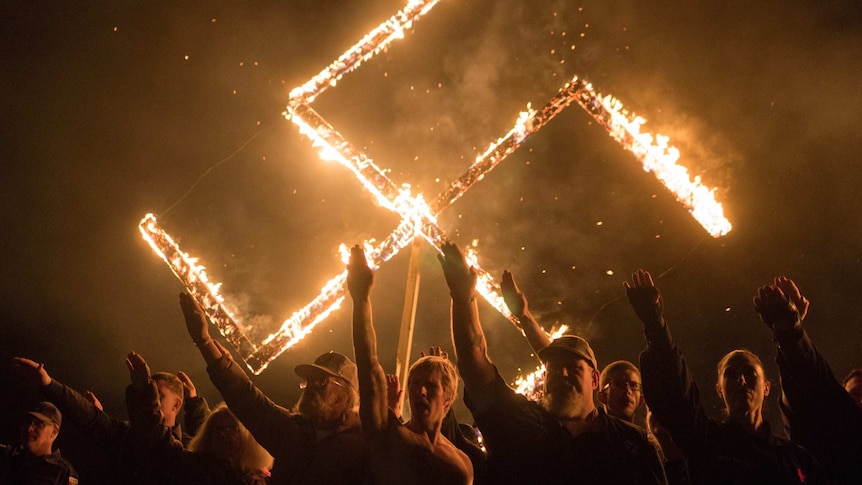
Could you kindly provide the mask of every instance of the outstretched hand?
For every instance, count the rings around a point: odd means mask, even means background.
[[[477,272],[475,267],[469,266],[463,253],[454,243],[446,242],[441,245],[442,254],[438,255],[451,296],[453,300],[468,301],[474,298],[477,278]]]
[[[177,376],[180,380],[182,382],[184,394],[184,399],[193,398],[197,397],[196,387],[193,382],[190,378],[186,373],[182,371],[178,371]]]
[[[150,384],[151,376],[149,366],[142,356],[133,351],[129,353],[125,362],[129,371],[131,384],[136,387],[141,388],[145,387]]]
[[[638,317],[644,325],[659,325],[662,321],[663,302],[661,294],[657,288],[650,273],[642,269],[638,269],[632,276],[632,283],[624,282],[625,291],[630,304]]]
[[[179,294],[179,301],[184,317],[188,333],[197,346],[209,339],[209,323],[202,308],[194,298],[187,293],[184,292]]]
[[[347,269],[348,269],[347,282],[348,289],[354,301],[360,301],[366,299],[370,296],[374,281],[374,271],[368,266],[364,250],[358,245],[351,247],[351,254]]]
[[[799,315],[799,320],[802,321],[806,317],[810,303],[808,299],[803,296],[795,283],[789,278],[785,276],[781,276],[774,279],[774,285],[780,289],[784,294],[795,306]]]
[[[51,377],[49,376],[42,363],[38,363],[30,359],[16,356],[13,360],[13,372],[21,382],[25,386],[32,388],[49,385],[52,381]]]
[[[518,316],[526,315],[528,311],[528,303],[526,297],[519,289],[515,281],[512,273],[505,269],[502,274],[501,287],[502,296],[510,312],[517,317]]]
[[[393,374],[386,374],[387,392],[387,407],[393,411],[400,420],[401,416],[401,408],[400,403],[403,392],[401,388],[399,379]]]
[[[753,300],[755,309],[760,315],[762,321],[773,330],[785,330],[795,327],[801,320],[801,314],[792,300],[776,285],[767,285],[759,288],[756,295]],[[803,297],[806,307],[807,312],[807,301]]]

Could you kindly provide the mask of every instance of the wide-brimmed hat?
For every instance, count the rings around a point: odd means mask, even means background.
[[[564,335],[554,340],[545,348],[541,349],[537,352],[540,359],[545,362],[556,355],[573,355],[587,361],[594,369],[598,369],[596,357],[588,342],[584,339],[575,335]]]
[[[45,422],[53,423],[55,425],[59,428],[61,426],[62,418],[61,413],[55,405],[49,402],[44,401],[36,404],[27,412],[27,414],[34,416]]]
[[[301,377],[309,380],[316,372],[321,371],[332,376],[341,378],[351,384],[355,390],[358,390],[358,381],[356,364],[346,356],[338,352],[330,351],[319,356],[312,365],[306,364],[300,364],[295,367],[295,373]]]

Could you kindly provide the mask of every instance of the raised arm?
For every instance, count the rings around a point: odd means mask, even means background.
[[[699,399],[699,390],[690,373],[681,352],[674,344],[668,328],[663,317],[663,299],[649,272],[640,269],[632,275],[632,281],[624,283],[626,294],[632,308],[643,325],[643,329],[647,342],[647,349],[641,353],[640,364],[645,398],[650,409],[655,415],[658,421],[671,431],[674,439],[681,448],[690,450],[694,446],[701,446],[708,435],[709,421]]]
[[[466,388],[471,391],[481,390],[495,381],[496,372],[487,355],[487,343],[479,320],[476,289],[477,274],[475,268],[468,266],[465,256],[455,244],[445,242],[441,247],[442,254],[438,256],[451,294],[451,317],[452,333],[458,369]]]
[[[189,440],[195,436],[203,423],[210,414],[210,409],[204,397],[198,396],[195,385],[189,376],[184,371],[178,371],[177,374],[183,385],[184,399],[183,398],[184,426],[184,434],[183,441]]]
[[[348,269],[347,281],[348,289],[353,300],[353,339],[359,384],[360,406],[360,416],[364,433],[373,434],[385,429],[388,419],[386,375],[378,359],[376,334],[372,323],[371,292],[374,280],[374,273],[368,266],[363,249],[357,245],[352,248]]]
[[[534,353],[538,354],[538,351],[548,346],[551,342],[548,336],[532,315],[529,309],[527,300],[525,296],[518,287],[511,272],[505,270],[502,275],[501,289],[504,300],[511,313],[516,317]]]
[[[835,377],[827,361],[812,342],[802,324],[808,310],[809,303],[792,280],[784,276],[775,278],[773,284],[760,287],[754,299],[754,305],[762,320],[773,332],[777,343],[777,361],[780,373],[782,394],[780,408],[792,440],[805,447],[825,465],[836,470],[836,475],[846,479],[846,483],[862,483],[862,462],[858,459],[862,454],[862,415],[853,400]]]
[[[208,366],[211,365],[223,356],[221,348],[214,342],[209,333],[209,323],[203,310],[195,299],[187,293],[180,293],[179,300],[188,332],[192,340],[197,347]]]
[[[54,379],[49,375],[43,364],[26,358],[16,357],[14,361],[15,371],[28,387],[40,390],[47,400],[55,404],[61,412],[65,421],[73,423],[93,440],[98,445],[105,448],[111,448],[115,446],[116,442],[128,429],[127,423],[108,415],[97,407],[83,395]]]
[[[298,422],[293,419],[290,411],[276,404],[257,388],[239,364],[234,360],[229,351],[209,336],[209,325],[202,309],[190,295],[181,292],[179,300],[188,332],[207,363],[207,370],[211,380],[232,412],[252,434],[257,441],[274,456],[285,450],[307,449],[314,441],[314,437],[299,426]]]

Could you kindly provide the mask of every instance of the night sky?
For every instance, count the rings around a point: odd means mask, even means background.
[[[711,238],[673,197],[577,105],[568,108],[439,217],[439,224],[458,245],[477,244],[482,265],[498,279],[503,268],[513,271],[541,325],[567,324],[591,341],[601,366],[619,358],[635,361],[645,345],[639,323],[625,300],[622,283],[639,266],[652,272],[664,294],[666,317],[700,384],[709,415],[720,417],[720,401],[712,391],[717,360],[728,351],[742,346],[760,354],[775,385],[774,343],[750,304],[756,288],[780,274],[792,277],[812,302],[806,326],[839,378],[862,363],[862,206],[859,195],[862,142],[862,8],[858,2],[598,1],[443,0],[402,39],[318,98],[314,107],[356,146],[366,151],[396,184],[408,183],[429,201],[513,124],[528,102],[540,107],[575,73],[649,121],[643,129],[664,134],[682,151],[680,162],[715,190],[734,229],[722,238]],[[344,167],[319,160],[309,142],[282,116],[290,90],[310,78],[405,3],[397,0],[314,1],[104,2],[11,2],[0,9],[2,114],[0,359],[22,355],[43,362],[53,377],[79,390],[94,390],[110,413],[124,417],[125,354],[133,349],[148,359],[153,370],[186,370],[212,404],[220,400],[184,327],[176,296],[183,287],[139,235],[137,222],[151,211],[185,251],[199,257],[231,305],[264,336],[315,296],[323,284],[343,269],[337,246],[387,236],[399,220],[376,204]],[[253,380],[278,403],[293,406],[300,392],[293,367],[331,349],[352,355],[349,302]],[[451,351],[448,323],[449,295],[433,250],[424,246],[413,356],[436,343]],[[379,269],[373,299],[380,353],[386,370],[393,370],[409,252],[404,251]],[[537,365],[525,339],[484,301],[480,309],[492,359],[507,380]],[[3,407],[11,412],[23,400],[5,378]],[[766,410],[777,430],[779,421],[775,391]]]

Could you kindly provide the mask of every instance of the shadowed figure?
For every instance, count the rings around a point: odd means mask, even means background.
[[[837,483],[862,484],[862,407],[862,373],[848,376],[843,385],[838,382],[825,359],[812,342],[801,323],[808,313],[809,303],[792,280],[783,276],[774,278],[773,283],[759,288],[754,299],[754,305],[762,320],[772,330],[777,346],[777,361],[780,373],[782,393],[780,407],[791,438],[809,450],[824,466]],[[857,396],[853,396],[855,378]]]
[[[685,456],[693,483],[783,484],[824,483],[823,471],[806,451],[794,443],[774,436],[762,414],[764,398],[770,394],[771,384],[767,379],[760,359],[749,351],[740,349],[729,352],[718,362],[715,389],[724,402],[727,418],[720,422],[709,419],[700,401],[699,388],[692,378],[682,353],[673,341],[668,327],[663,317],[663,299],[650,274],[639,269],[624,286],[631,306],[642,323],[648,347],[640,355],[640,365],[647,404],[660,424],[670,431],[673,440]]]

